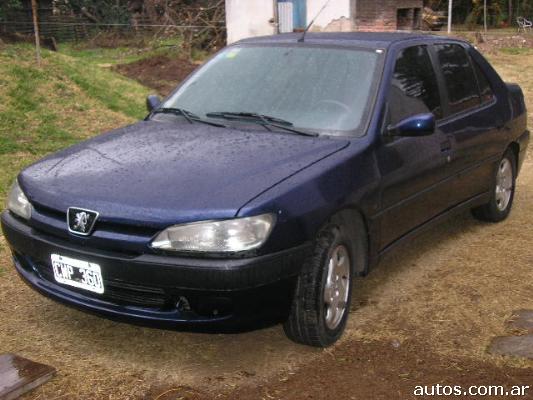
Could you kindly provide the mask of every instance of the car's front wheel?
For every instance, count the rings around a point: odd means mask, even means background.
[[[366,243],[363,236],[358,243],[351,230],[338,223],[331,222],[318,233],[312,255],[306,260],[297,281],[294,297],[289,316],[284,325],[285,332],[289,338],[295,342],[317,347],[326,347],[331,345],[339,339],[345,328],[349,312],[352,293],[355,264],[359,258],[353,253],[359,249],[366,254]]]
[[[499,222],[505,219],[509,215],[513,202],[514,198],[516,174],[516,159],[512,150],[508,149],[500,161],[494,177],[491,192],[491,197],[489,202],[472,210],[474,217],[482,221],[495,222]]]

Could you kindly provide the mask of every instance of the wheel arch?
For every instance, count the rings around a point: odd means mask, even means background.
[[[352,254],[352,258],[357,261],[355,271],[357,275],[363,276],[367,274],[369,269],[369,265],[371,244],[371,238],[368,220],[362,210],[355,206],[348,206],[334,212],[321,226],[320,230],[327,226],[332,224],[345,227],[348,231],[350,236],[354,239],[358,237],[363,238],[361,241],[353,240]]]
[[[520,145],[516,142],[511,142],[507,148],[506,151],[509,149],[512,151],[515,157],[515,162],[517,166],[519,165],[520,161],[519,159],[520,155]]]

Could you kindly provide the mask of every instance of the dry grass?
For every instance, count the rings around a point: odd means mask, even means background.
[[[296,345],[286,340],[280,326],[256,332],[237,335],[207,335],[156,330],[112,322],[66,308],[44,298],[25,286],[13,271],[3,238],[0,253],[0,352],[8,351],[56,366],[59,372],[58,378],[25,398],[30,399],[130,399],[143,398],[148,389],[159,385],[168,387],[185,385],[202,390],[231,391],[235,386],[253,383],[292,370],[317,357],[329,357],[328,353]],[[390,256],[368,277],[360,282],[344,344],[356,340],[392,339],[416,341],[444,356],[453,355],[505,364],[533,367],[533,363],[490,356],[484,351],[491,338],[504,333],[504,322],[516,308],[533,309],[533,256],[531,250],[533,239],[533,160],[530,156],[519,180],[515,208],[509,220],[499,225],[482,224],[465,215],[451,220]],[[521,55],[493,56],[497,69],[507,79],[521,84],[533,110],[533,57]],[[74,123],[94,128],[101,115],[111,126],[115,114],[89,114],[76,111],[76,104],[71,104],[72,119],[58,117],[57,123],[69,130]],[[10,168],[10,175],[28,161],[26,153],[14,153],[1,160],[2,168]],[[78,85],[67,83],[65,95],[85,96],[86,92]],[[103,109],[102,100],[89,95],[83,102],[84,107]],[[48,82],[39,89],[44,94],[59,82]],[[117,126],[129,119],[118,116]]]

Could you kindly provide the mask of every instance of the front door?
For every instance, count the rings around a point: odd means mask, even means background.
[[[398,55],[387,101],[388,107],[388,123],[393,125],[404,119],[418,114],[433,113],[437,121],[437,131],[431,135],[420,137],[403,137],[385,138],[377,150],[377,159],[381,177],[381,210],[379,217],[381,228],[381,250],[403,235],[423,224],[444,211],[448,205],[450,193],[449,171],[447,164],[452,151],[450,138],[438,128],[439,122],[443,115],[442,100],[436,75],[427,45],[419,45],[403,49]]]

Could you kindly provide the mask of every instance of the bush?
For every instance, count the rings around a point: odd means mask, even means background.
[[[96,23],[109,24],[117,23],[119,24],[123,23],[125,24],[129,23],[130,17],[127,1],[107,0],[58,0],[55,5],[64,13],[69,15],[72,11],[76,15],[81,15]]]
[[[5,18],[6,14],[10,11],[19,10],[22,8],[21,0],[2,0],[1,4],[0,5],[0,21],[1,21]]]

